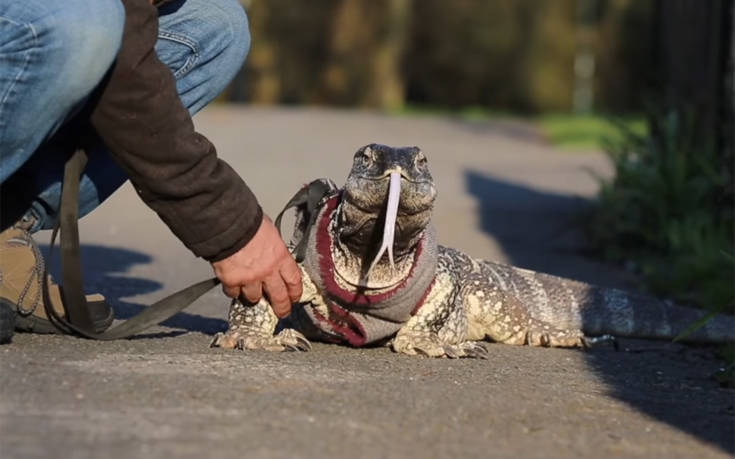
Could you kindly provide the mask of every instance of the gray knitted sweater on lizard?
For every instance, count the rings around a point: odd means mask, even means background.
[[[336,218],[339,210],[340,195],[328,199],[320,209],[313,228],[308,235],[307,254],[304,263],[304,268],[325,299],[325,305],[306,304],[293,310],[291,318],[312,338],[336,342],[346,342],[356,347],[378,342],[395,334],[408,319],[420,308],[431,289],[437,264],[437,246],[433,227],[427,228],[414,253],[409,276],[397,285],[384,289],[376,290],[347,285],[337,277],[333,255]]]

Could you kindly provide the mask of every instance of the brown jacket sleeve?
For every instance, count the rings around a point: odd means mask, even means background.
[[[254,195],[234,170],[216,156],[215,148],[205,137],[195,132],[189,113],[180,100],[171,71],[157,58],[154,48],[157,39],[158,23],[157,9],[146,0],[123,0],[126,12],[126,20],[120,53],[91,116],[91,123],[123,169],[127,172],[136,190],[145,203],[154,210],[180,240],[195,254],[211,261],[223,259],[239,250],[253,237],[262,219],[262,211]]]

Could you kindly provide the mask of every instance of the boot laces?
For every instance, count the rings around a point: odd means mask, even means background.
[[[17,309],[20,314],[26,316],[31,315],[36,309],[41,302],[42,284],[45,271],[45,262],[38,246],[28,231],[21,229],[22,237],[10,239],[15,242],[19,242],[30,247],[33,252],[35,262],[30,274],[19,296],[17,303]],[[23,306],[25,299],[34,282],[37,288],[32,302],[30,308],[26,308]]]

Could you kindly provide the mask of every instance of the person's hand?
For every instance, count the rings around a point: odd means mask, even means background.
[[[292,303],[298,301],[302,293],[301,272],[286,247],[273,223],[268,217],[264,216],[259,228],[255,235],[242,249],[225,259],[212,263],[215,274],[222,283],[224,292],[229,297],[236,298],[241,295],[253,303],[259,301],[264,292],[277,316],[284,317],[290,313]]]

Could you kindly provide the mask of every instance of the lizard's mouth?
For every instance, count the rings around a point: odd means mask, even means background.
[[[349,176],[343,190],[338,229],[339,239],[342,246],[361,259],[359,275],[354,281],[358,285],[367,285],[368,279],[372,286],[380,279],[385,279],[396,274],[404,268],[405,257],[418,242],[430,220],[436,190],[430,177],[424,180],[420,177],[412,176],[407,178],[403,169],[399,167],[387,167],[378,175],[367,176],[355,174]]]

